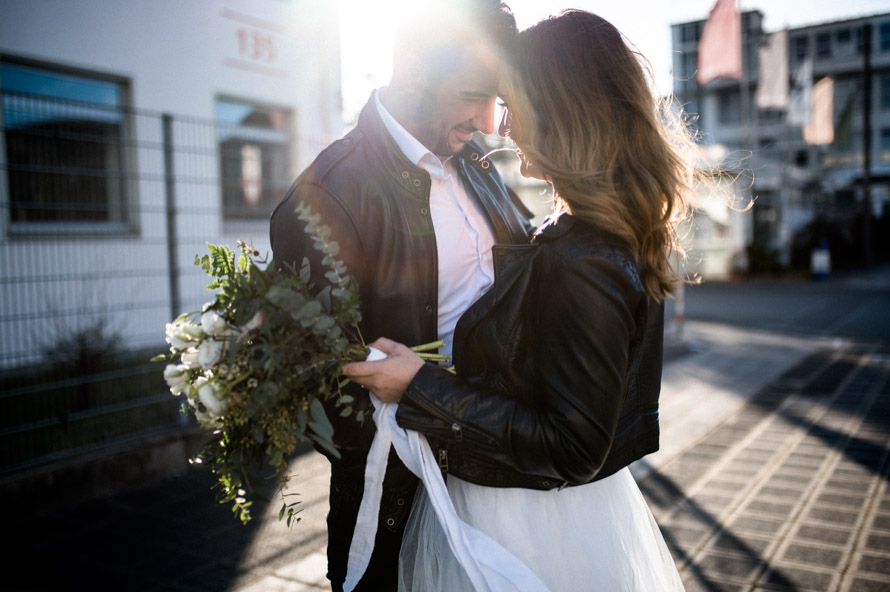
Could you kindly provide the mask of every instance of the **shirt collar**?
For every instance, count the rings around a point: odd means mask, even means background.
[[[409,161],[431,173],[443,175],[445,164],[451,160],[450,156],[443,162],[410,133],[389,113],[380,100],[381,87],[374,94],[374,100],[377,111],[380,116],[386,130]]]

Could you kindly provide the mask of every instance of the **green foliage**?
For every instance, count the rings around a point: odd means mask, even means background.
[[[208,245],[208,254],[195,256],[195,264],[212,278],[208,286],[216,295],[201,311],[181,316],[167,327],[170,352],[154,359],[169,362],[165,374],[173,394],[185,394],[184,409],[191,409],[203,426],[213,432],[210,440],[194,462],[209,465],[217,478],[219,502],[232,504],[232,511],[245,523],[250,520],[251,500],[258,495],[252,479],[266,467],[277,480],[281,495],[288,481],[287,464],[298,443],[308,438],[333,455],[340,456],[333,442],[334,430],[322,401],[332,401],[342,417],[353,415],[352,398],[341,391],[348,382],[340,372],[342,362],[365,359],[368,351],[358,332],[360,298],[357,287],[338,258],[339,246],[330,239],[330,230],[302,204],[297,210],[316,249],[323,253],[324,277],[329,285],[315,286],[308,259],[297,269],[289,265],[261,261],[256,251],[240,241],[238,252],[224,245]],[[226,352],[209,362],[197,355],[212,344]],[[294,504],[283,504],[280,516],[290,524],[298,521]],[[225,323],[215,326],[205,317],[214,313]],[[356,414],[357,421],[363,421],[365,414]]]

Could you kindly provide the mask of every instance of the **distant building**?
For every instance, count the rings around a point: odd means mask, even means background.
[[[812,65],[813,83],[829,76],[834,80],[833,106],[834,142],[810,146],[803,140],[802,127],[787,110],[759,110],[753,97],[761,79],[756,49],[767,40],[761,11],[742,13],[743,73],[742,80],[716,80],[701,87],[696,81],[697,47],[705,20],[672,25],[674,94],[688,113],[695,115],[703,140],[731,175],[733,170],[742,174],[739,185],[756,198],[750,218],[750,228],[722,229],[725,233],[746,236],[745,254],[736,253],[732,259],[743,261],[745,266],[759,271],[771,267],[805,266],[811,251],[824,237],[830,241],[833,260],[850,265],[860,264],[871,251],[865,248],[864,233],[886,223],[890,212],[890,13],[790,29],[788,33],[788,66],[792,77],[807,59]],[[870,33],[870,113],[869,174],[865,176],[863,110],[865,38]],[[725,222],[717,219],[708,221],[720,231]],[[869,185],[868,200],[863,190],[865,177]]]
[[[105,0],[36,3],[20,0],[0,0],[0,349],[0,369],[34,363],[63,339],[104,329],[121,334],[120,348],[141,348],[163,344],[164,322],[207,301],[206,280],[192,266],[196,252],[206,252],[205,242],[232,244],[241,239],[268,253],[268,215],[295,177],[322,148],[342,133],[338,2],[299,0],[154,0],[148,3]]]

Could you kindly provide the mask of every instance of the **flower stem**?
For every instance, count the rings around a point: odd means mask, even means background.
[[[430,353],[416,352],[424,361],[438,362],[450,361],[450,356],[446,354],[438,354]]]
[[[432,342],[411,347],[410,349],[415,352],[426,352],[432,350],[436,350],[440,348],[445,346],[444,340],[438,340],[433,342]]]

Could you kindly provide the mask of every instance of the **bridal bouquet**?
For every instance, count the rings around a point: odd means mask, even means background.
[[[217,477],[220,503],[233,502],[232,508],[244,524],[250,520],[252,475],[265,466],[270,467],[281,493],[287,484],[287,464],[298,443],[308,438],[336,457],[340,456],[332,441],[333,429],[321,401],[332,400],[342,417],[355,416],[356,421],[364,421],[364,412],[352,409],[353,398],[341,390],[349,382],[341,375],[341,363],[366,359],[368,351],[357,328],[361,318],[358,288],[338,258],[338,243],[329,240],[329,228],[319,224],[319,217],[303,205],[297,211],[316,247],[324,256],[326,286],[319,291],[313,284],[307,259],[299,268],[271,263],[264,267],[255,250],[239,241],[239,253],[225,246],[208,245],[209,254],[197,256],[195,263],[214,279],[207,288],[215,292],[215,299],[205,304],[201,311],[184,314],[166,326],[166,337],[170,351],[153,359],[168,362],[163,373],[173,395],[184,397],[183,409],[194,414],[201,426],[211,431],[213,436],[194,461],[209,464]],[[283,503],[279,516],[291,524],[295,517],[295,504]],[[440,342],[415,348],[418,352],[438,348]],[[425,359],[441,361],[439,354],[420,353]]]

